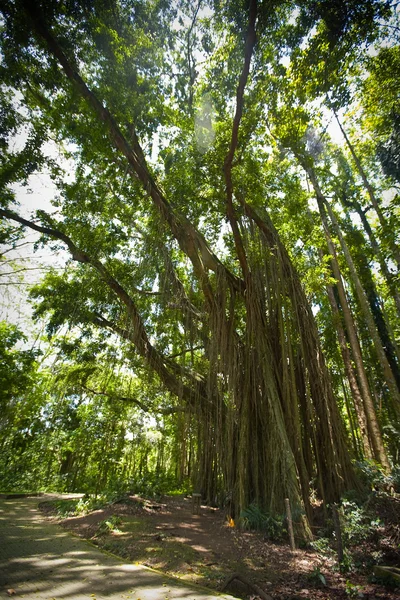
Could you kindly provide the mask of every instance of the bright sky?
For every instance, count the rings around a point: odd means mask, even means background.
[[[0,246],[0,254],[5,251],[4,258],[0,264],[0,318],[19,325],[25,329],[32,329],[32,308],[27,300],[29,288],[40,281],[44,268],[49,265],[62,268],[68,258],[67,253],[60,252],[56,254],[46,247],[41,247],[35,250],[33,245],[41,237],[38,233],[26,230],[25,239],[18,241],[18,246],[14,251],[9,251],[9,246]],[[38,208],[50,212],[55,211],[50,202],[57,190],[48,173],[41,172],[30,175],[28,186],[24,187],[20,185],[13,186],[19,204],[18,213],[29,219]],[[7,261],[17,261],[14,275],[12,265]],[[55,156],[54,150],[50,153]]]

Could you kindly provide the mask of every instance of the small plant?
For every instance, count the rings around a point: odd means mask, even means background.
[[[316,539],[310,543],[311,548],[313,549],[320,554],[324,555],[325,556],[331,556],[335,553],[330,544],[330,542],[329,538],[325,537],[321,537]]]
[[[284,524],[285,520],[285,517],[281,515],[273,516],[261,510],[257,505],[253,503],[241,512],[240,519],[241,524],[245,529],[252,530],[263,531],[269,540],[279,541],[284,539],[287,532]]]
[[[66,518],[77,514],[77,506],[79,501],[75,499],[60,499],[62,500],[57,500],[47,503],[43,503],[43,505],[48,504],[53,507],[56,513],[57,517],[62,518]]]
[[[347,595],[351,598],[358,598],[363,596],[361,589],[361,587],[355,584],[352,584],[348,579],[346,582],[346,586],[345,590],[346,594]]]
[[[343,537],[345,543],[354,544],[360,544],[376,532],[376,531],[382,524],[380,520],[376,518],[371,518],[363,507],[358,506],[355,502],[350,502],[346,500],[342,502],[343,518]]]
[[[326,579],[324,575],[321,572],[320,567],[316,566],[311,573],[309,573],[307,577],[310,582],[311,583],[316,586],[326,586]]]
[[[343,558],[339,565],[339,571],[342,573],[348,573],[353,570],[354,565],[352,557],[348,550],[345,549],[343,553]]]
[[[120,532],[119,526],[122,524],[122,519],[115,515],[113,515],[107,519],[100,521],[98,527],[98,534],[106,534],[112,532]]]
[[[148,498],[157,500],[161,500],[162,496],[176,492],[179,494],[189,492],[191,488],[190,482],[187,480],[180,484],[177,484],[175,478],[168,474],[156,473],[146,473],[145,475],[130,482],[130,488],[133,492]]]

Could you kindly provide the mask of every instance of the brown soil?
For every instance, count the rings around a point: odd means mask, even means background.
[[[225,579],[233,573],[239,573],[272,596],[274,600],[326,599],[363,598],[367,600],[393,600],[399,596],[397,592],[368,582],[367,576],[353,573],[342,575],[335,568],[335,558],[326,558],[313,551],[301,549],[291,552],[289,546],[271,543],[262,534],[241,531],[231,526],[220,510],[202,506],[199,515],[192,514],[191,499],[167,497],[162,503],[152,503],[132,495],[123,501],[83,516],[66,518],[59,522],[63,527],[105,549],[124,558],[161,570],[166,573],[215,589],[221,589]],[[256,600],[258,596],[244,584],[234,580],[225,591],[246,599]],[[51,503],[43,502],[40,507],[50,518],[53,511]],[[321,582],[320,573],[326,581],[325,585]]]

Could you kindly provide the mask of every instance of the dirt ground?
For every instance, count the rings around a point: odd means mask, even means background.
[[[222,589],[227,578],[234,573],[240,574],[248,581],[257,585],[275,600],[279,600],[362,598],[366,600],[393,600],[400,597],[397,592],[369,582],[367,576],[353,573],[342,575],[336,568],[334,558],[326,558],[311,550],[299,549],[292,552],[288,546],[273,543],[265,539],[262,534],[242,531],[231,525],[220,510],[201,505],[200,514],[192,514],[192,502],[190,498],[167,497],[161,502],[154,503],[131,495],[122,501],[84,516],[66,518],[59,521],[63,527],[101,547],[123,558],[155,568],[169,574],[218,590]],[[260,597],[254,589],[236,579],[224,590],[248,600],[256,600]],[[45,502],[40,505],[42,511],[52,519],[52,504]]]

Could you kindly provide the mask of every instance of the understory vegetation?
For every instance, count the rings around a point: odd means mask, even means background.
[[[375,490],[362,499],[343,500],[339,508],[344,556],[338,561],[337,542],[331,510],[322,518],[316,512],[314,541],[306,545],[299,539],[300,548],[293,553],[288,550],[287,522],[284,516],[272,518],[253,505],[243,512],[238,528],[222,516],[222,511],[202,508],[200,521],[194,521],[191,512],[191,497],[184,498],[180,495],[159,497],[158,502],[131,494],[88,496],[73,499],[45,500],[39,505],[46,515],[56,516],[64,527],[88,539],[98,546],[123,558],[151,566],[173,575],[220,590],[230,572],[238,572],[245,582],[253,582],[275,597],[296,598],[308,597],[341,598],[373,594],[375,598],[396,598],[396,580],[381,578],[372,571],[375,565],[398,565],[400,534],[400,500],[379,491]],[[248,598],[248,590],[244,586],[230,590],[240,597]]]
[[[129,493],[157,499],[200,492],[203,502],[222,511],[235,530],[256,531],[277,544],[288,540],[287,501],[291,508],[296,544],[330,554],[338,551],[338,519],[342,532],[343,553],[339,569],[370,568],[399,551],[399,531],[389,514],[396,510],[400,488],[400,86],[399,5],[389,0],[126,0],[110,1],[3,0],[0,15],[0,219],[0,281],[3,313],[9,316],[20,302],[33,321],[2,320],[0,329],[0,491],[80,492],[86,497],[62,510],[91,511],[97,503]],[[113,520],[102,523],[105,535],[118,525]],[[43,254],[39,267],[30,250]],[[370,558],[357,556],[364,545]],[[313,578],[323,586],[320,571]]]

